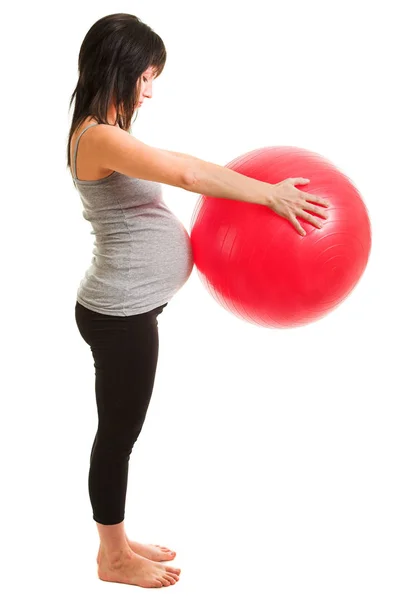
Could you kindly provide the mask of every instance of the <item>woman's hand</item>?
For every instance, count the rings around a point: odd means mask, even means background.
[[[297,219],[299,216],[319,229],[323,226],[323,221],[314,217],[305,211],[310,211],[323,218],[327,219],[327,212],[314,204],[318,204],[325,207],[329,207],[329,202],[316,196],[297,189],[294,185],[304,185],[311,180],[302,178],[288,178],[276,184],[269,184],[270,188],[266,204],[274,212],[290,221],[297,231],[302,235],[306,235],[305,231]]]

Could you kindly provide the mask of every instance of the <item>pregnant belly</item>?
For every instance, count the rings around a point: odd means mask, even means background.
[[[133,251],[132,258],[132,265],[139,263],[150,273],[156,278],[160,278],[170,282],[171,286],[181,287],[190,275],[193,267],[193,256],[191,242],[190,238],[185,228],[180,222],[176,222],[174,227],[169,224],[168,230],[164,231],[161,228],[158,232],[154,232],[150,244],[148,239],[147,244],[142,247],[147,249],[142,253],[138,252],[137,257]]]
[[[130,282],[126,280],[127,286],[141,282],[146,285],[164,282],[164,286],[174,289],[179,289],[189,277],[193,268],[193,256],[190,238],[184,226],[178,219],[170,217],[166,222],[160,221],[146,224],[142,221],[141,226],[120,238],[116,239],[107,238],[100,243],[98,237],[94,244],[92,265],[87,275],[95,273],[103,279],[111,283],[115,280],[120,282],[122,277],[129,278]]]

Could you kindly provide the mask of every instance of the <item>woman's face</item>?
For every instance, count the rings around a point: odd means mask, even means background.
[[[145,98],[152,98],[152,85],[154,78],[154,68],[150,67],[142,74],[138,84],[139,88],[138,107],[140,107],[143,103]]]

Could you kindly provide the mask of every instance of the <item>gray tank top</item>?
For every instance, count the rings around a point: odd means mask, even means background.
[[[115,171],[105,178],[89,181],[76,179],[76,160],[79,141],[85,131],[99,123],[92,123],[80,133],[75,146],[73,179],[83,204],[83,217],[91,223],[94,240],[92,261],[79,285],[76,301],[85,307],[99,313],[118,316],[128,316],[145,313],[169,302],[190,276],[193,266],[193,257],[190,238],[184,226],[162,201],[162,184],[130,177]]]

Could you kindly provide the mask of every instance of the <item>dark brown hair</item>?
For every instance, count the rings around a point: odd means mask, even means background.
[[[93,24],[85,36],[80,49],[78,63],[79,79],[70,100],[69,111],[75,98],[75,105],[67,144],[67,165],[70,169],[70,145],[73,132],[91,115],[98,123],[107,124],[107,114],[110,103],[115,100],[117,116],[116,122],[125,132],[129,130],[140,90],[141,76],[148,68],[152,67],[157,78],[162,72],[166,62],[167,54],[163,41],[153,30],[134,15],[123,13],[116,13],[102,18]]]

